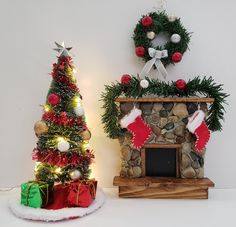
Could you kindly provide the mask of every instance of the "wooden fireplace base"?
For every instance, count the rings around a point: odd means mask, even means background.
[[[179,198],[204,199],[208,199],[208,187],[214,187],[214,183],[210,179],[206,178],[198,179],[184,179],[180,178],[150,177],[135,178],[129,179],[131,178],[124,178],[119,176],[115,176],[113,184],[115,186],[119,186],[119,197],[130,198],[175,198],[175,199]]]

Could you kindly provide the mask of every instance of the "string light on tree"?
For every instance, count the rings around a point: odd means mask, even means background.
[[[84,141],[83,146],[82,144],[82,149],[84,152],[88,150],[90,150],[91,147],[88,141]]]
[[[62,173],[62,169],[59,167],[55,169],[55,173],[57,174],[61,174]]]
[[[50,106],[48,105],[44,105],[44,112],[49,112],[50,110]]]

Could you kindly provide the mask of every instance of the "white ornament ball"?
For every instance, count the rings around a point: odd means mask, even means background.
[[[84,114],[84,110],[82,106],[77,106],[75,107],[74,108],[74,112],[75,112],[77,116],[83,116]]]
[[[172,43],[179,43],[181,39],[180,35],[178,34],[173,34],[170,39]]]
[[[64,152],[68,151],[70,147],[70,146],[69,142],[68,142],[64,140],[63,140],[59,142],[58,141],[57,147],[59,151]]]
[[[72,180],[76,180],[80,178],[82,174],[81,173],[79,170],[76,169],[72,171],[71,170],[70,177]]]
[[[150,85],[149,84],[148,80],[144,79],[140,81],[140,85],[142,88],[146,88]]]
[[[149,32],[147,32],[147,38],[151,40],[153,40],[154,39],[156,35],[155,32],[151,31]]]
[[[173,22],[178,18],[176,16],[172,15],[168,17],[169,22]]]

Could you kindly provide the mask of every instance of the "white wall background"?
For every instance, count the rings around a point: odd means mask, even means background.
[[[31,160],[31,152],[37,141],[33,129],[34,123],[41,118],[41,109],[39,105],[44,103],[50,82],[49,73],[56,58],[56,53],[52,51],[54,40],[64,41],[73,46],[74,61],[78,68],[78,84],[84,97],[84,105],[86,110],[87,120],[93,134],[91,143],[96,153],[96,162],[93,175],[97,178],[102,186],[112,186],[113,176],[118,175],[120,162],[118,142],[106,138],[100,121],[101,109],[100,94],[104,89],[104,85],[120,79],[120,75],[126,73],[137,74],[144,64],[134,55],[134,46],[131,38],[133,30],[140,16],[151,11],[156,4],[155,0],[101,0],[97,1],[87,0],[53,0],[49,1],[23,0],[0,0],[0,77],[0,103],[1,107],[0,116],[0,187],[8,187],[17,185],[33,177],[33,170],[34,164]],[[213,76],[217,83],[223,83],[226,91],[232,95],[227,99],[230,105],[226,107],[225,123],[223,132],[213,134],[207,150],[205,169],[207,176],[214,180],[218,188],[231,188],[236,187],[236,180],[235,121],[236,111],[235,96],[236,92],[235,85],[235,39],[236,35],[235,22],[236,18],[235,14],[236,2],[232,0],[207,0],[203,1],[189,0],[168,0],[167,12],[182,17],[182,22],[188,30],[194,32],[190,44],[191,51],[186,53],[182,62],[174,67],[168,67],[169,80],[175,80],[179,78],[188,79],[198,75]]]

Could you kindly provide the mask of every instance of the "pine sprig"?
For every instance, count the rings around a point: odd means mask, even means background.
[[[146,78],[149,82],[148,88],[140,88],[140,80],[133,76],[128,86],[123,85],[117,82],[110,85],[105,85],[105,92],[102,93],[102,97],[104,113],[102,116],[102,122],[104,126],[104,130],[110,138],[117,138],[120,136],[122,136],[124,131],[120,128],[119,121],[119,117],[120,113],[118,105],[115,101],[119,96],[123,95],[126,97],[133,97],[133,98],[146,96],[149,95],[153,95],[159,97],[209,97],[215,99],[214,103],[210,104],[209,109],[209,113],[206,122],[208,126],[211,131],[218,131],[222,130],[222,121],[224,120],[224,116],[225,110],[223,105],[226,104],[226,99],[229,95],[223,91],[223,85],[221,84],[217,85],[212,77],[207,78],[203,76],[202,80],[199,76],[193,79],[188,81],[186,89],[182,91],[177,88],[174,81],[170,82],[166,82],[160,81],[153,79]]]

